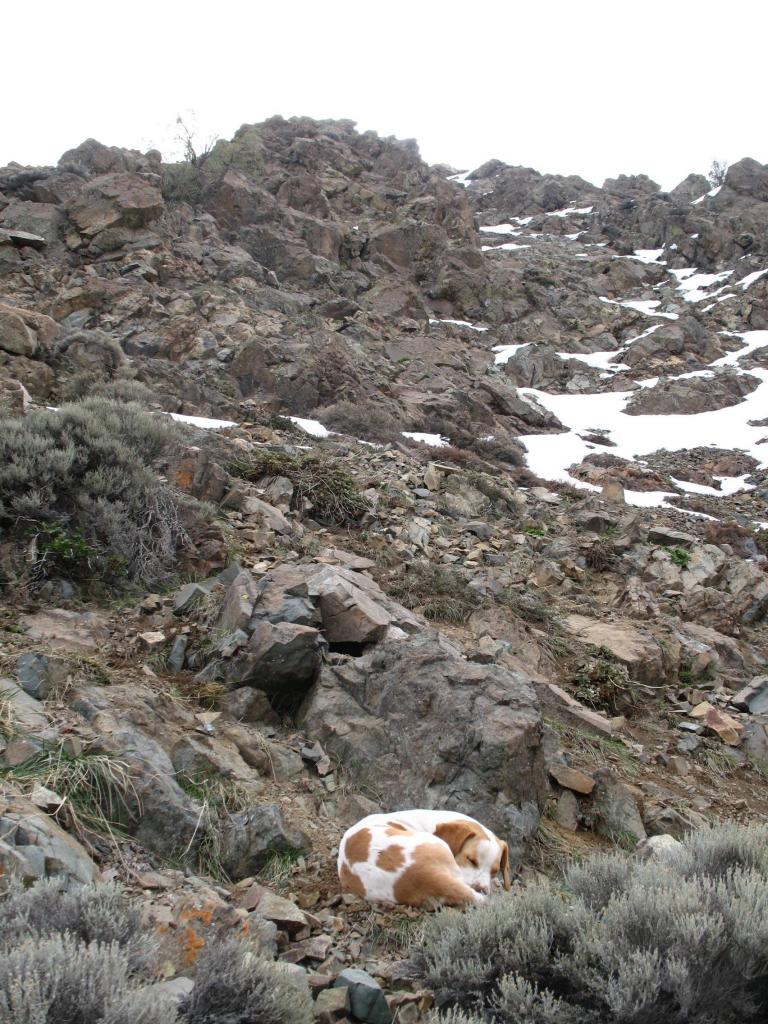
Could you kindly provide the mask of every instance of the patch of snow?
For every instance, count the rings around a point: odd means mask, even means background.
[[[736,283],[745,291],[752,284],[765,275],[768,274],[768,269],[760,271],[752,272]]]
[[[572,215],[584,215],[591,214],[593,210],[592,206],[581,208],[570,207],[559,210],[546,213],[545,216],[550,217],[556,217],[563,218]]]
[[[740,349],[729,353],[710,364],[712,367],[729,366],[738,366],[741,359],[757,349],[762,348],[768,345],[768,330],[762,330],[738,334],[734,335],[746,340],[745,345]]]
[[[429,324],[437,324],[442,323],[465,327],[478,332],[485,332],[490,329],[487,327],[474,325],[466,321],[451,319],[430,319]]]
[[[719,497],[728,496],[735,493],[754,489],[754,486],[746,482],[750,474],[745,474],[738,477],[730,477],[716,476],[712,478],[719,481],[721,485],[719,489],[706,485],[699,484],[691,481],[680,480],[670,476],[673,483],[681,489],[690,493]]]
[[[647,316],[658,317],[674,320],[678,319],[679,315],[675,313],[667,313],[655,310],[661,304],[659,300],[628,300],[622,301],[612,300],[604,296],[599,296],[600,301],[607,303],[621,306],[635,310]]]
[[[624,408],[633,392],[608,392],[600,394],[554,395],[535,389],[518,389],[521,397],[530,396],[554,414],[568,430],[563,434],[526,434],[519,439],[526,445],[528,468],[544,479],[565,481],[579,486],[584,484],[570,477],[567,467],[581,462],[591,449],[578,435],[599,428],[605,430],[616,447],[610,449],[613,456],[633,460],[657,450],[679,451],[702,446],[710,446],[723,450],[741,450],[753,456],[761,467],[768,466],[768,445],[759,445],[766,429],[749,426],[749,420],[762,419],[768,406],[768,369],[754,368],[749,372],[760,378],[760,385],[739,403],[720,409],[694,414],[648,415],[628,415]],[[746,345],[741,354],[768,342],[768,331],[744,333]],[[644,386],[650,386],[651,382],[639,382]]]
[[[496,355],[494,361],[495,365],[503,365],[519,350],[529,345],[531,343],[519,343],[515,344],[494,346],[492,350]]]
[[[289,416],[288,419],[310,435],[319,438],[326,438],[330,436],[331,432],[323,425],[319,421],[303,418],[293,416]]]
[[[443,437],[439,434],[434,434],[418,432],[402,432],[403,436],[424,444],[431,447],[444,447],[450,444],[449,440]]]
[[[577,240],[585,231],[579,231],[578,232],[567,234],[565,234],[561,237],[571,240]]]
[[[468,175],[472,172],[467,171],[448,176],[447,180],[455,182],[466,188],[472,183],[468,179]]]
[[[677,290],[683,294],[683,298],[689,302],[699,302],[706,298],[713,298],[718,292],[706,294],[711,287],[732,275],[733,270],[710,274],[696,273],[696,268],[681,268],[668,271],[678,280]]]
[[[555,353],[562,359],[573,359],[581,361],[592,367],[603,370],[608,370],[612,372],[618,372],[621,370],[630,370],[629,366],[615,361],[620,354],[620,350],[616,351],[607,351],[588,353],[589,354],[559,352]]]
[[[641,491],[625,490],[624,495],[626,503],[638,507],[665,507],[667,498],[674,497],[674,492],[654,491]]]
[[[504,223],[496,225],[487,225],[478,227],[480,232],[498,234],[519,235],[521,232],[518,227],[513,226],[511,223]],[[529,222],[533,218],[527,218],[525,223]]]
[[[661,249],[635,250],[633,255],[623,256],[617,256],[613,258],[633,259],[646,264],[664,264],[667,262],[660,259],[664,252],[663,246]]]
[[[709,197],[713,197],[717,195],[721,190],[722,186],[716,186],[708,192],[701,196],[691,202],[691,205],[697,205],[703,202],[705,198]]]
[[[222,429],[237,426],[236,422],[193,416],[174,413],[169,413],[170,417],[175,421],[198,427],[202,429]]]
[[[481,246],[481,251],[499,250],[510,251],[526,249],[530,248],[530,245],[511,243],[506,243],[495,246]],[[528,237],[534,237],[533,235]]]

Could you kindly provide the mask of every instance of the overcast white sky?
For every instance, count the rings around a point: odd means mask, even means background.
[[[492,157],[557,173],[578,173],[597,183],[619,173],[648,173],[668,189],[692,170],[706,171],[715,157],[732,162],[747,155],[768,163],[765,69],[768,5],[764,0],[571,0],[315,0],[250,0],[246,3],[163,0],[38,0],[33,4],[4,4],[2,19],[3,96],[0,111],[0,166],[12,160],[25,164],[54,163],[63,151],[92,136],[107,144],[173,151],[174,117],[194,110],[200,135],[230,137],[239,125],[277,114],[354,119],[361,128],[418,140],[424,159],[469,169]]]

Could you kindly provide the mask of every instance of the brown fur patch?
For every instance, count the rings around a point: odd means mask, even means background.
[[[451,855],[442,844],[426,842],[417,846],[413,852],[413,862],[395,883],[393,893],[396,903],[419,907],[432,901],[453,905],[461,905],[474,902],[474,892],[456,876],[456,866]]]
[[[378,855],[375,865],[383,870],[393,872],[398,870],[405,862],[405,856],[402,847],[394,844],[381,850]]]
[[[413,830],[397,822],[389,822],[387,826],[386,833],[388,835],[398,835],[411,834]]]
[[[435,830],[435,835],[446,843],[450,848],[455,858],[471,838],[479,839],[487,838],[485,830],[478,823],[456,820],[439,824]]]
[[[351,835],[346,841],[344,847],[344,858],[351,864],[367,861],[369,855],[372,836],[370,829],[363,828]]]
[[[364,898],[366,894],[363,883],[359,877],[350,869],[346,863],[342,863],[341,867],[339,871],[339,876],[343,891],[347,891]]]
[[[500,840],[501,850],[501,857],[500,866],[503,877],[503,882],[505,890],[509,890],[511,885],[509,862],[509,850],[507,842]]]

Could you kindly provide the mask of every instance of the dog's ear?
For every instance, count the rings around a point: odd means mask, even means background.
[[[500,840],[499,841],[501,848],[501,862],[500,867],[503,877],[503,882],[505,890],[509,890],[511,885],[509,865],[509,855],[507,842]]]
[[[435,835],[446,843],[450,848],[455,858],[469,839],[477,836],[477,827],[472,823],[460,820],[440,823],[435,830]]]

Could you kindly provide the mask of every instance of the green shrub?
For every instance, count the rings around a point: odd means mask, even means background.
[[[74,567],[81,576],[85,567],[95,577],[112,580],[122,575],[147,587],[170,577],[178,550],[188,541],[185,521],[198,505],[160,481],[151,464],[176,443],[181,433],[173,423],[136,406],[97,398],[62,406],[58,411],[38,410],[21,419],[0,420],[0,530],[37,552],[33,574],[40,580]]]
[[[266,477],[281,476],[287,477],[294,486],[290,506],[293,511],[306,512],[318,521],[333,524],[339,524],[361,518],[369,508],[369,504],[359,491],[355,479],[336,461],[324,456],[292,454],[284,451],[270,449],[252,450],[247,458],[238,460],[228,467],[231,473],[249,481],[256,482]]]
[[[683,569],[687,569],[691,560],[691,553],[686,548],[678,546],[667,549],[671,560],[675,565]]]
[[[245,943],[235,938],[206,946],[198,959],[194,990],[180,1008],[182,1018],[190,1024],[311,1024],[313,1017],[311,1000],[307,991],[301,988],[275,964],[251,952]]]
[[[416,970],[435,993],[441,1024],[475,1021],[497,1024],[661,1024],[758,1024],[768,1016],[768,827],[724,826],[689,836],[681,852],[644,863],[617,855],[593,857],[569,868],[560,888],[533,884],[518,894],[500,896],[465,914],[442,912],[428,923],[423,941],[412,957]]]
[[[386,591],[407,608],[417,610],[428,620],[450,622],[464,622],[480,603],[480,599],[468,586],[467,580],[456,570],[423,561],[407,564],[402,575],[384,583]]]

